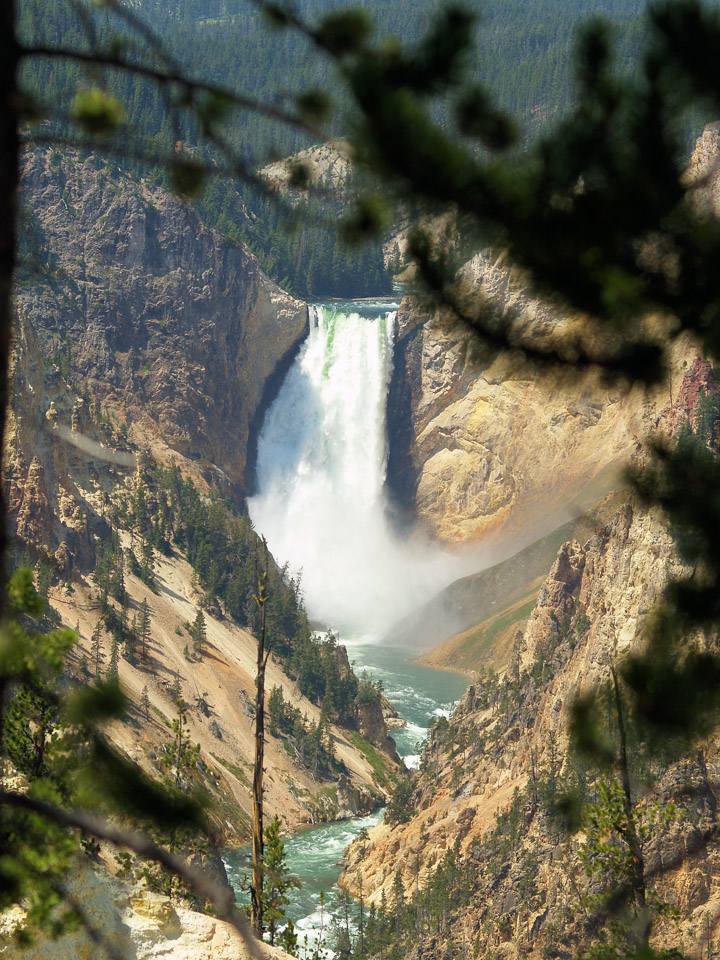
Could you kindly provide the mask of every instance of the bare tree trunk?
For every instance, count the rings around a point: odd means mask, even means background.
[[[255,754],[253,784],[253,846],[251,892],[251,921],[257,935],[261,939],[263,931],[263,776],[264,750],[264,685],[267,656],[265,649],[268,560],[267,543],[263,537],[264,557],[264,571],[260,571],[256,555],[256,570],[257,592],[255,599],[258,606],[260,620],[257,653],[255,729]]]
[[[635,825],[627,748],[627,741],[620,689],[615,667],[611,666],[611,671],[618,724],[620,748],[620,762],[624,801],[624,808],[626,820],[625,837],[631,856],[631,883],[635,910],[640,922],[637,937],[639,943],[646,946],[649,944],[650,925],[647,907],[644,858],[641,844]]]
[[[0,4],[0,460],[4,459],[4,442],[8,401],[8,369],[13,317],[13,284],[16,259],[17,217],[17,195],[19,176],[18,100],[17,73],[19,60],[16,39],[15,4],[12,0]],[[0,624],[7,618],[7,554],[8,550],[7,511],[3,484],[0,493]],[[0,687],[0,755],[4,755],[4,718],[7,688],[4,682]]]
[[[8,405],[8,366],[13,318],[13,280],[15,267],[17,226],[17,192],[19,176],[18,98],[17,83],[18,55],[15,36],[15,6],[13,2],[0,3],[0,126],[0,386],[0,452],[4,452],[5,423]],[[0,617],[5,617],[7,553],[8,544],[6,503],[4,496],[0,498]]]

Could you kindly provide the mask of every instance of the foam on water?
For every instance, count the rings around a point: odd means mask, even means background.
[[[368,829],[380,822],[384,811],[380,810],[371,815],[339,823],[326,824],[300,831],[285,842],[287,865],[291,873],[299,877],[302,883],[301,889],[289,892],[290,901],[285,914],[292,919],[298,935],[301,960],[312,957],[318,944],[322,943],[324,955],[330,958],[334,956],[329,939],[330,919],[341,916],[341,893],[337,885],[340,861],[344,850],[363,829]],[[224,859],[229,878],[236,890],[240,889],[243,875],[248,873],[248,851],[226,851]],[[351,932],[356,930],[357,906],[353,901],[349,907]],[[324,907],[320,906],[321,890],[324,898]],[[247,891],[240,896],[247,901]]]
[[[411,660],[413,651],[399,648],[391,649],[378,644],[376,637],[365,635],[359,638],[341,636],[341,641],[347,644],[350,656],[358,673],[365,671],[383,680],[386,694],[408,725],[390,731],[397,744],[398,751],[409,767],[416,768],[419,763],[419,744],[428,736],[428,727],[434,717],[448,713],[465,688],[467,681],[458,675],[425,667]],[[344,909],[337,883],[340,862],[345,848],[364,828],[370,828],[382,818],[382,812],[340,823],[324,824],[301,831],[285,842],[289,868],[302,880],[302,889],[291,892],[288,914],[297,926],[302,958],[309,960],[319,942],[323,940],[324,948],[332,957],[332,943],[328,939],[331,917],[344,918]],[[228,875],[237,888],[240,875],[248,870],[241,854],[230,851],[227,855]],[[352,930],[356,930],[357,905],[350,909]],[[325,896],[324,910],[320,910],[320,890]]]

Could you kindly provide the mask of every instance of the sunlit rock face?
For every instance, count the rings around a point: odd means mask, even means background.
[[[398,312],[398,340],[395,371],[389,402],[391,449],[389,480],[393,498],[406,516],[447,544],[473,544],[498,535],[508,539],[530,530],[540,535],[568,518],[563,508],[578,496],[594,501],[611,483],[618,468],[636,447],[645,411],[639,390],[609,389],[594,375],[579,378],[556,371],[540,375],[508,357],[486,359],[474,352],[466,332],[426,313],[418,300],[408,296]],[[547,307],[530,300],[502,262],[493,262],[488,254],[481,254],[465,268],[477,290],[498,298],[503,309],[519,310],[529,324],[541,329],[554,321]]]
[[[551,372],[542,374],[504,356],[494,360],[473,349],[469,336],[438,313],[429,312],[416,297],[407,296],[399,308],[394,374],[389,393],[388,422],[391,440],[388,479],[392,499],[406,522],[419,524],[439,540],[451,544],[466,544],[497,536],[511,539],[523,529],[542,533],[563,520],[563,507],[579,496],[584,506],[596,501],[645,434],[652,419],[677,393],[683,376],[696,357],[686,343],[673,354],[670,382],[651,396],[621,388],[609,388],[593,374],[580,378]],[[490,302],[498,316],[513,319],[513,324],[542,337],[568,322],[548,305],[529,296],[522,276],[507,264],[503,251],[485,250],[467,263],[459,274],[470,314],[479,301]],[[685,176],[695,203],[709,217],[720,213],[720,123],[709,124],[698,139]]]
[[[247,945],[230,926],[214,917],[181,907],[167,897],[149,892],[143,888],[134,888],[80,861],[65,882],[65,889],[74,902],[81,906],[85,924],[55,939],[43,933],[37,934],[29,947],[22,949],[14,938],[15,930],[24,923],[24,912],[19,908],[6,912],[0,919],[0,956],[5,960],[45,960],[49,957],[59,960],[105,960],[109,956],[122,960],[247,960],[252,956]],[[256,947],[258,954],[269,960],[288,960],[288,954],[264,943]]]
[[[570,541],[562,546],[540,592],[536,606],[518,642],[522,686],[520,698],[507,716],[479,695],[482,685],[471,685],[450,719],[457,739],[432,735],[422,757],[423,772],[415,775],[411,819],[406,824],[381,824],[370,831],[369,842],[355,842],[347,852],[340,886],[376,905],[390,897],[399,873],[406,891],[422,890],[450,850],[473,877],[472,896],[434,943],[436,955],[450,942],[462,945],[463,931],[469,931],[482,950],[490,951],[504,925],[511,924],[513,949],[532,957],[545,957],[555,924],[560,924],[577,949],[588,944],[581,916],[572,912],[588,882],[577,868],[572,842],[563,857],[556,826],[531,804],[533,777],[538,769],[568,775],[568,728],[575,696],[608,679],[609,662],[642,642],[649,615],[669,577],[687,573],[659,516],[629,500],[586,542]],[[712,785],[718,769],[718,743],[709,743],[689,757],[661,768],[650,796],[664,805],[692,783],[692,814],[648,842],[645,852],[649,875],[665,863],[654,892],[681,908],[683,916],[680,926],[659,922],[654,930],[656,944],[679,945],[684,935],[691,942],[705,912],[717,909],[715,882],[719,870],[717,852],[702,839],[716,828],[716,803]],[[507,811],[517,791],[526,791],[520,816],[523,828],[505,856],[502,870],[487,867],[487,849],[479,846],[496,828],[497,816]],[[528,896],[522,871],[526,856],[532,860],[535,886]],[[528,673],[537,662],[545,664],[542,682],[533,684]],[[468,746],[463,752],[455,747],[467,735]]]
[[[513,955],[545,956],[558,922],[580,953],[587,947],[588,930],[574,911],[588,881],[577,870],[577,837],[570,841],[566,858],[558,855],[560,835],[548,814],[530,801],[537,771],[557,770],[559,776],[571,776],[573,758],[568,753],[570,724],[576,697],[609,680],[611,664],[645,644],[652,615],[667,583],[687,576],[692,568],[682,560],[660,511],[647,509],[628,493],[606,497],[593,534],[562,544],[543,582],[528,621],[515,640],[518,698],[506,714],[487,696],[482,675],[469,688],[451,718],[452,737],[432,733],[414,781],[413,812],[408,823],[373,827],[368,843],[354,843],[347,855],[340,885],[376,904],[390,895],[399,872],[406,892],[425,885],[450,849],[476,878],[470,900],[434,944],[437,952],[461,941],[465,929],[482,952],[490,950],[509,923]],[[713,791],[720,760],[716,736],[678,760],[659,763],[655,780],[647,782],[650,798],[662,805],[687,791],[690,814],[650,838],[643,852],[653,894],[680,907],[680,924],[657,921],[653,943],[665,947],[695,942],[697,926],[719,907],[715,882],[720,868],[717,850],[707,842],[717,827],[717,801]],[[698,398],[705,392],[717,395],[718,387],[705,360],[694,360],[674,388],[672,401],[647,426],[668,437],[699,422]],[[488,848],[482,847],[512,803],[515,791],[526,791],[520,816],[525,827],[503,855],[500,868],[487,869]],[[522,870],[525,857],[533,859],[535,891],[527,896]],[[641,446],[634,463],[642,464],[648,452]]]

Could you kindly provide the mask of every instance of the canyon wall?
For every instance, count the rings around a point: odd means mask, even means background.
[[[496,540],[505,544],[528,543],[569,519],[569,514],[591,506],[611,487],[654,416],[674,397],[683,374],[695,356],[687,343],[675,350],[668,385],[649,395],[622,386],[608,387],[598,376],[538,370],[514,357],[485,355],[459,323],[450,321],[445,311],[432,308],[419,296],[407,295],[399,308],[395,369],[389,397],[388,418],[391,444],[387,483],[400,520],[411,526],[415,523],[440,542],[459,545]],[[554,307],[529,296],[521,274],[507,263],[502,250],[484,250],[467,263],[459,273],[474,303],[481,298],[493,303],[493,314],[541,334],[563,324]],[[720,208],[720,124],[709,125],[696,143],[686,174],[695,202],[716,215]]]
[[[307,328],[307,308],[271,282],[248,251],[205,229],[192,208],[153,183],[134,181],[101,159],[43,150],[26,156],[23,177],[23,238],[12,361],[4,475],[16,560],[49,571],[48,599],[55,618],[78,631],[78,643],[69,657],[72,679],[88,681],[97,671],[91,643],[97,629],[101,635],[100,671],[106,670],[114,645],[94,570],[100,556],[118,539],[123,568],[124,610],[112,599],[104,601],[128,626],[146,602],[152,627],[143,656],[119,656],[119,678],[131,704],[127,718],[110,730],[114,742],[152,776],[163,776],[165,749],[181,696],[188,706],[188,733],[201,749],[200,780],[217,805],[213,820],[225,843],[237,843],[247,836],[252,776],[256,638],[229,617],[217,597],[211,603],[179,544],[154,551],[152,585],[142,579],[137,564],[141,537],[120,520],[136,490],[153,490],[153,465],[174,462],[182,475],[221,506],[226,500],[241,507],[252,472],[253,434]],[[287,826],[366,813],[385,798],[395,764],[387,757],[390,779],[379,785],[373,765],[351,744],[347,729],[328,730],[345,771],[328,783],[316,779],[279,737],[268,736],[267,813],[282,815]],[[321,714],[271,658],[267,678],[268,695],[276,685],[312,726]],[[207,628],[207,654],[195,658],[189,626],[203,607]],[[382,743],[388,734],[381,717]]]
[[[273,284],[244,246],[228,242],[203,226],[194,208],[148,180],[135,181],[99,157],[40,150],[26,154],[22,179],[24,256],[17,296],[19,328],[33,327],[51,380],[57,371],[79,397],[90,396],[127,431],[127,436],[161,459],[171,454],[194,465],[193,472],[240,504],[246,485],[252,427],[259,427],[268,398],[268,383],[285,369],[307,328],[307,308]]]
[[[134,467],[130,447],[161,464],[173,460],[197,484],[241,505],[253,472],[252,449],[266,409],[307,329],[307,307],[274,285],[243,246],[230,244],[202,225],[194,209],[152,182],[134,180],[100,158],[40,149],[25,155],[22,183],[22,240],[11,378],[13,392],[5,458],[5,482],[13,531],[21,540],[55,555],[62,571],[91,564],[96,539],[108,531],[101,513],[86,496],[90,492],[105,494]]]
[[[432,730],[417,773],[413,773],[405,820],[374,827],[367,843],[349,847],[341,885],[375,904],[395,902],[400,888],[407,901],[424,903],[438,870],[454,870],[466,880],[447,920],[419,928],[411,957],[463,956],[472,944],[479,955],[558,957],[581,953],[598,932],[589,897],[600,892],[597,882],[585,875],[577,855],[585,840],[583,832],[566,833],[552,803],[564,790],[594,781],[569,749],[569,725],[576,698],[610,679],[610,667],[644,644],[648,619],[669,580],[690,571],[678,557],[674,541],[659,513],[647,510],[628,493],[618,506],[616,493],[598,508],[598,518],[614,503],[610,518],[584,541],[570,540],[561,547],[543,583],[525,629],[517,636],[508,668],[497,677],[481,671],[448,722],[440,721]],[[657,764],[635,784],[642,811],[674,802],[683,815],[651,830],[643,842],[646,875],[653,894],[678,909],[682,918],[676,925],[659,919],[654,929],[658,944],[696,951],[704,924],[708,941],[718,933],[720,858],[714,838],[717,828],[717,781],[720,758],[715,740],[699,744],[678,761]],[[675,401],[648,425],[670,434],[697,425],[699,398],[719,391],[708,363],[697,359],[680,382]]]
[[[56,960],[154,960],[262,960],[290,960],[288,953],[267,944],[254,944],[253,952],[230,925],[210,915],[187,909],[165,896],[132,886],[92,866],[82,856],[63,885],[69,896],[82,905],[83,915],[93,934],[86,928],[72,929],[54,938],[44,931],[23,949],[13,937],[24,916],[21,908],[14,908],[0,916],[0,956],[8,960],[46,960],[50,955]]]
[[[419,931],[412,957],[462,956],[469,942],[482,955],[497,949],[500,956],[564,956],[563,950],[584,950],[594,934],[586,897],[597,890],[584,874],[577,858],[583,834],[566,835],[551,814],[549,791],[560,793],[573,781],[573,758],[567,753],[569,720],[575,696],[608,679],[610,664],[641,640],[643,625],[668,576],[680,570],[671,539],[659,519],[629,502],[601,532],[583,544],[572,540],[563,546],[541,590],[536,607],[519,645],[520,680],[512,692],[509,670],[499,689],[486,687],[482,680],[471,686],[447,725],[435,727],[423,757],[421,771],[414,778],[410,822],[375,826],[365,847],[356,842],[348,851],[342,886],[376,904],[394,902],[399,877],[407,900],[431,884],[434,872],[452,857],[459,874],[467,876],[467,894],[442,929]],[[714,938],[720,910],[720,857],[715,843],[706,843],[716,829],[718,749],[708,743],[682,761],[657,771],[650,800],[679,805],[684,818],[651,835],[643,851],[652,890],[682,913],[680,925],[658,923],[656,934],[663,946],[695,947],[707,917]]]
[[[644,398],[639,389],[603,386],[598,375],[559,371],[542,373],[507,355],[485,360],[466,332],[437,313],[428,314],[421,300],[411,296],[404,298],[399,311],[395,371],[388,408],[391,449],[387,479],[393,499],[406,519],[413,520],[439,541],[457,545],[498,541],[518,544],[543,535],[597,501],[615,483],[622,466],[634,450],[658,397]],[[517,310],[538,329],[553,321],[548,308],[529,299],[501,258],[484,251],[465,267],[477,289],[495,298],[504,310]]]
[[[541,584],[530,615],[519,627],[497,675],[476,661],[473,683],[449,720],[440,719],[432,729],[417,771],[396,796],[385,821],[347,850],[342,887],[389,911],[397,930],[407,924],[403,955],[414,958],[479,956],[564,958],[583,954],[604,935],[609,956],[614,948],[612,925],[600,904],[618,873],[586,870],[592,854],[591,820],[567,830],[556,801],[567,792],[585,804],[599,799],[598,771],[569,749],[570,724],[577,697],[611,681],[611,667],[645,644],[650,617],[669,579],[688,574],[660,512],[643,507],[629,492],[616,489],[587,514],[590,530],[563,543]],[[442,542],[463,543],[496,535],[512,540],[519,525],[536,526],[593,503],[616,484],[620,464],[645,462],[644,437],[698,429],[702,397],[719,393],[713,370],[686,342],[675,350],[667,386],[649,395],[608,388],[595,379],[529,375],[520,364],[471,354],[469,337],[438,314],[425,313],[418,298],[406,297],[399,312],[398,349],[390,415],[398,445],[391,458],[388,482],[407,519],[418,522]],[[716,842],[720,753],[716,737],[686,749],[682,758],[655,758],[633,769],[632,790],[642,834],[643,875],[651,903],[669,905],[653,926],[653,945],[698,958],[718,937],[720,917],[720,856]],[[466,266],[477,287],[539,329],[554,321],[542,305],[529,300],[501,259],[486,252]],[[687,174],[695,202],[718,213],[720,128],[713,124],[699,139]],[[478,580],[469,578],[445,592],[448,614],[454,597],[486,614],[495,597],[467,597]],[[428,607],[402,629],[421,634],[433,611]],[[614,845],[611,820],[597,841]],[[507,569],[499,568],[492,585],[501,588]],[[693,638],[715,650],[716,637]]]

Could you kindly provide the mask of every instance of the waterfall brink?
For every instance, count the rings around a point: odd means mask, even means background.
[[[294,572],[301,570],[304,595],[311,615],[343,628],[376,634],[428,597],[428,591],[453,578],[451,557],[411,549],[395,537],[387,521],[384,488],[387,461],[386,398],[392,370],[395,312],[378,309],[374,318],[324,306],[311,306],[309,335],[268,414],[259,437],[257,468],[258,494],[249,501],[250,516],[257,530],[265,536],[274,555]],[[438,566],[448,568],[444,577]]]

